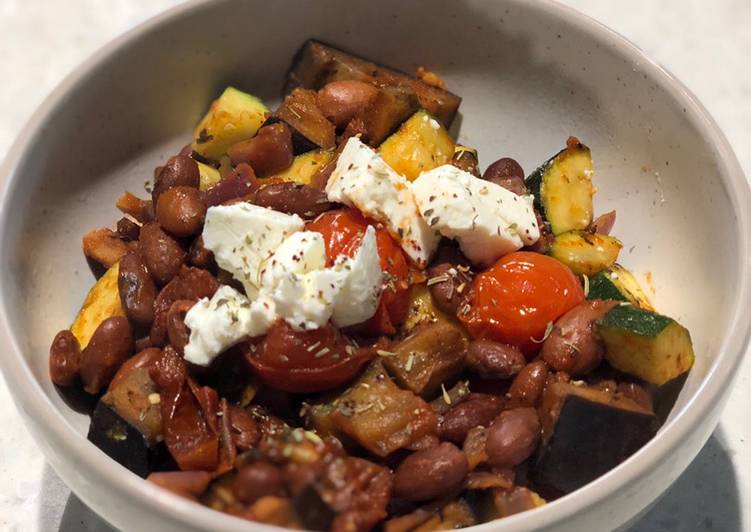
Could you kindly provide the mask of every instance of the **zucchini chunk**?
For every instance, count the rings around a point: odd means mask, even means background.
[[[596,190],[592,183],[593,166],[590,149],[571,136],[565,148],[533,172],[526,180],[526,185],[535,198],[535,204],[549,223],[553,234],[557,235],[574,230],[583,230],[591,225],[593,214],[593,196]]]
[[[589,286],[588,299],[613,300],[627,302],[646,310],[655,311],[647,295],[642,289],[632,274],[626,269],[618,264],[614,265],[602,271],[589,280]]]
[[[219,170],[213,167],[199,161],[196,161],[198,166],[200,179],[199,184],[199,189],[203,191],[207,190],[217,184],[223,178]]]
[[[118,286],[119,262],[111,266],[89,291],[78,313],[71,326],[71,331],[78,341],[82,350],[87,346],[94,332],[101,323],[108,318],[116,316],[125,316],[121,303]]]
[[[629,457],[654,436],[658,427],[654,414],[634,401],[615,392],[558,381],[546,387],[540,408],[543,442],[536,461],[532,468],[532,476],[537,484],[556,494],[565,494],[575,490],[610,470]]]
[[[282,172],[272,177],[287,182],[292,182],[303,185],[310,185],[313,177],[316,173],[333,160],[334,156],[334,152],[329,150],[322,150],[320,149],[307,152],[294,157],[292,165]]]
[[[671,318],[629,305],[619,305],[611,310],[597,322],[597,330],[606,347],[605,358],[614,368],[656,385],[661,385],[685,373],[692,367],[695,357],[689,331]]]
[[[395,170],[412,182],[421,173],[442,165],[448,163],[454,153],[455,143],[443,126],[425,110],[419,110],[403,123],[399,129],[382,143],[378,150],[384,160]]]
[[[317,90],[330,82],[340,80],[358,80],[372,83],[379,87],[405,88],[415,93],[421,107],[428,111],[447,128],[451,126],[461,101],[460,97],[448,91],[426,83],[409,75],[381,66],[314,40],[309,40],[300,49],[288,74],[285,92],[289,92],[298,87]]]
[[[479,169],[479,159],[477,150],[473,148],[457,144],[455,146],[454,153],[449,163],[477,177],[481,177],[481,173]]]
[[[195,128],[192,146],[193,150],[206,159],[217,161],[225,154],[230,145],[253,136],[265,121],[268,108],[256,97],[232,87],[227,87],[219,98],[212,103],[207,113]]]
[[[555,236],[549,252],[550,255],[568,266],[577,275],[585,274],[591,277],[600,272],[614,265],[622,247],[622,243],[615,237],[583,231],[572,231]]]

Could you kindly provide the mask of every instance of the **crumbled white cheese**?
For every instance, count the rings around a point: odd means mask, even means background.
[[[500,257],[537,241],[540,235],[533,208],[533,196],[520,196],[494,183],[480,179],[451,165],[443,165],[422,174],[410,185],[421,215],[428,224],[442,235],[457,240],[464,254],[474,263],[483,267],[491,265]]]
[[[213,252],[217,265],[230,273],[243,284],[247,295],[254,299],[260,287],[259,272],[261,263],[270,257],[287,236],[303,229],[305,223],[298,215],[290,215],[244,202],[239,203],[210,207],[207,211],[202,237],[205,248]]]
[[[251,303],[245,296],[230,286],[225,285],[220,287],[211,299],[205,298],[198,301],[186,314],[185,323],[190,329],[189,341],[184,350],[184,358],[194,364],[206,366],[219,354],[245,338],[264,334],[276,317],[272,304],[263,297]]]
[[[355,207],[367,216],[383,224],[418,267],[425,267],[436,248],[440,238],[436,230],[431,229],[419,215],[408,181],[390,167],[378,154],[355,137],[351,137],[347,142],[327,183],[326,192],[329,200]]]
[[[339,328],[364,322],[375,314],[383,285],[379,256],[377,250],[377,244],[374,227],[368,226],[359,249],[352,258],[339,257],[333,268],[345,274],[340,293],[334,302],[332,321]]]
[[[332,267],[326,267],[325,244],[321,233],[301,231],[288,236],[278,247],[273,255],[260,263],[259,283],[255,299],[250,299],[229,286],[222,286],[211,299],[203,298],[186,314],[185,322],[191,331],[189,341],[185,348],[185,359],[195,364],[206,366],[220,353],[245,338],[264,334],[275,320],[283,319],[297,330],[317,329],[332,320],[334,324],[341,327],[362,322],[373,316],[377,308],[382,286],[382,276],[374,228],[369,226],[354,257],[339,256]]]

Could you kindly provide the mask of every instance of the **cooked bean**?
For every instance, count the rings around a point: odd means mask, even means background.
[[[537,360],[526,365],[517,375],[511,385],[508,395],[513,404],[519,406],[535,406],[540,398],[545,385],[548,373],[548,368],[546,363],[541,360]]]
[[[483,179],[493,182],[518,195],[523,195],[529,193],[524,182],[524,171],[517,161],[511,158],[501,158],[490,165],[485,171],[483,175]]]
[[[156,286],[140,256],[134,252],[129,252],[120,259],[118,279],[118,289],[122,306],[129,319],[139,325],[148,326],[152,323],[154,316],[154,303],[157,293]]]
[[[189,340],[189,330],[184,322],[185,316],[195,303],[193,300],[176,300],[170,307],[167,314],[167,331],[170,343],[175,350],[182,356],[184,353],[184,348],[187,344]]]
[[[152,192],[152,201],[155,206],[161,194],[173,187],[182,186],[198,188],[200,181],[200,174],[197,163],[189,157],[184,155],[178,155],[169,159],[156,178]]]
[[[245,197],[252,193],[258,186],[257,180],[254,172],[251,166],[245,163],[240,163],[232,173],[225,177],[218,183],[204,192],[204,200],[207,207],[216,206],[240,198]]]
[[[447,495],[460,486],[468,472],[468,464],[467,459],[463,452],[451,443],[445,442],[437,447],[414,453],[410,455],[399,465],[394,474],[393,492],[396,496],[413,501],[423,501]]]
[[[122,240],[129,241],[137,241],[140,233],[140,225],[125,217],[118,219],[116,226],[118,235]]]
[[[449,163],[450,164],[477,177],[481,176],[478,165],[478,162],[475,154],[465,149],[456,151]]]
[[[583,302],[572,309],[557,320],[552,332],[543,344],[541,355],[548,365],[558,371],[564,371],[574,376],[586,374],[597,366],[601,361],[604,352],[604,348],[593,327],[594,322],[615,306],[618,302],[594,300]]]
[[[471,280],[468,270],[463,266],[449,262],[443,262],[434,265],[428,269],[429,284],[429,288],[433,302],[437,308],[449,314],[455,314],[469,287]]]
[[[289,182],[266,185],[260,188],[254,195],[253,203],[260,206],[266,207],[289,214],[296,214],[304,218],[313,218],[330,209],[332,204],[328,202],[326,195],[322,190],[310,186]]]
[[[379,90],[371,84],[355,80],[341,80],[328,83],[318,91],[317,96],[318,106],[326,117],[338,127],[344,127],[357,113],[375,99]]]
[[[232,486],[235,497],[243,503],[250,504],[262,497],[272,495],[281,495],[283,488],[283,476],[278,467],[269,462],[259,461],[240,468],[235,478]]]
[[[49,371],[51,380],[58,386],[67,386],[72,385],[79,373],[81,352],[78,341],[71,331],[66,329],[58,332],[54,338],[50,348]]]
[[[293,149],[291,132],[288,126],[281,121],[261,128],[253,138],[241,141],[229,147],[228,154],[233,164],[246,163],[252,167],[256,175],[260,177],[273,175],[289,167],[293,161]]]
[[[154,308],[155,317],[150,333],[150,338],[152,346],[162,346],[168,341],[168,312],[174,302],[182,299],[195,301],[204,297],[211,298],[219,286],[217,279],[209,272],[205,270],[183,266],[177,276],[160,291],[155,301]]]
[[[114,389],[123,380],[124,380],[131,371],[141,368],[147,368],[154,364],[162,355],[162,350],[154,347],[150,347],[139,351],[133,356],[123,363],[109,384],[109,389]]]
[[[442,438],[458,444],[462,444],[470,430],[478,426],[488,426],[502,410],[503,406],[502,400],[494,396],[482,394],[472,394],[467,400],[451,408],[444,416],[439,426],[438,435]]]
[[[110,382],[121,366],[133,353],[134,346],[131,326],[126,317],[117,316],[106,319],[97,327],[88,344],[82,353],[80,363],[80,375],[86,391],[92,394],[96,394]]]
[[[180,244],[163,230],[158,223],[153,222],[143,225],[139,240],[139,252],[149,272],[158,285],[163,285],[170,281],[179,271],[185,260],[187,254]]]
[[[517,347],[486,339],[480,339],[470,343],[468,348],[466,361],[468,368],[483,377],[490,378],[508,379],[519,373],[526,363],[525,357]]]
[[[210,270],[215,270],[216,265],[213,254],[211,251],[204,247],[202,236],[199,236],[194,239],[189,249],[188,258],[189,263],[199,268]]]
[[[523,407],[504,411],[494,420],[489,429],[486,444],[486,450],[489,462],[496,467],[514,467],[528,458],[536,448],[540,437],[540,424],[536,409],[527,407]]]
[[[180,187],[173,187],[161,194],[156,207],[156,213],[158,221],[165,230],[177,237],[187,237],[195,235],[201,231],[207,208],[203,200],[201,192],[195,188],[178,186]]]

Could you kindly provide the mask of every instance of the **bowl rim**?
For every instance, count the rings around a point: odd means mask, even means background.
[[[751,213],[742,207],[751,203],[751,190],[740,165],[728,141],[710,114],[691,91],[663,67],[651,59],[636,45],[612,29],[571,7],[552,0],[542,0],[532,3],[521,0],[507,0],[508,4],[551,15],[626,59],[683,106],[686,117],[715,155],[721,178],[734,212],[739,233],[736,273],[738,286],[733,303],[733,317],[715,359],[694,395],[660,430],[659,434],[622,464],[576,491],[535,510],[474,526],[471,531],[525,529],[547,526],[569,518],[584,507],[598,504],[628,483],[645,476],[672,451],[712,409],[731,381],[751,339],[751,309],[742,304],[751,298],[751,254]],[[5,282],[0,277],[0,336],[10,348],[0,363],[17,407],[44,425],[45,438],[63,450],[66,460],[73,460],[91,481],[105,483],[115,492],[177,523],[206,529],[249,530],[249,522],[210,509],[173,494],[139,478],[98,450],[92,453],[91,444],[70,425],[47,397],[22,355],[22,350],[9,325]],[[35,111],[8,152],[0,169],[0,175],[5,177],[0,194],[0,249],[4,248],[10,216],[11,199],[18,182],[17,168],[31,152],[33,142],[53,111],[64,101],[65,97],[121,49],[138,40],[141,36],[214,3],[222,3],[230,0],[192,0],[163,11],[108,42],[66,76]],[[277,527],[253,523],[258,530],[284,530]]]

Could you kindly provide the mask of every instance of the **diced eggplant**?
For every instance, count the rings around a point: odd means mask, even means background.
[[[149,375],[149,367],[139,367],[129,371],[115,382],[116,386],[112,386],[100,400],[107,405],[124,420],[139,431],[150,445],[155,445],[162,435],[162,420],[159,395],[155,384]]]
[[[280,120],[286,123],[291,129],[293,133],[292,140],[295,153],[302,153],[316,148],[331,149],[335,147],[336,140],[334,124],[327,119],[317,105],[315,92],[299,88],[287,95],[277,111],[272,116],[267,123],[271,123]]]
[[[434,323],[439,320],[449,320],[449,317],[435,306],[430,291],[425,283],[421,283],[412,285],[410,293],[410,302],[408,314],[402,326],[402,331],[409,331],[422,324]]]
[[[308,410],[308,420],[320,435],[343,434],[352,439],[377,456],[385,457],[398,449],[407,447],[427,434],[435,434],[437,427],[437,419],[431,407],[412,392],[400,389],[388,376],[380,360],[375,360],[357,382],[332,401],[312,405]]]
[[[606,347],[605,358],[616,369],[657,385],[662,385],[686,372],[692,367],[695,356],[689,331],[671,318],[626,304],[622,304],[612,309],[596,323],[597,330]]]
[[[426,110],[419,110],[401,125],[399,129],[382,143],[378,150],[382,157],[391,167],[411,181],[417,178],[419,174],[449,162],[454,154],[455,143],[446,130]]]
[[[384,67],[329,46],[314,40],[310,40],[305,43],[296,56],[288,74],[286,92],[292,91],[296,86],[317,90],[332,81],[343,80],[359,80],[373,83],[379,87],[403,87],[408,88],[415,93],[421,107],[433,114],[446,128],[450,127],[462,99],[450,92],[400,72]]]
[[[540,413],[543,435],[543,443],[531,473],[535,483],[555,494],[565,494],[575,490],[610,470],[629,457],[653,437],[657,429],[657,423],[654,414],[635,402],[615,392],[560,381],[549,384],[544,393]]]
[[[533,172],[526,180],[527,189],[534,195],[536,206],[543,214],[555,235],[576,230],[584,230],[591,225],[593,213],[593,196],[595,189],[591,180],[593,166],[589,148],[581,143],[575,137],[570,137],[565,148]]]
[[[646,310],[654,310],[650,302],[648,297],[631,273],[625,268],[615,263],[613,266],[602,271],[589,280],[589,290],[587,296],[589,300],[597,299],[606,300],[610,299],[618,301],[629,302],[637,306]]]
[[[151,472],[159,468],[170,459],[163,443],[151,442],[137,429],[120,416],[106,403],[100,400],[91,417],[91,422],[87,438],[95,445],[113,459],[134,473],[144,478]]]
[[[405,339],[393,345],[391,349],[395,356],[384,357],[383,364],[401,386],[424,398],[432,398],[440,389],[441,384],[453,381],[463,369],[468,341],[463,330],[459,325],[445,319],[418,327]]]
[[[364,139],[370,146],[378,146],[406,120],[420,108],[417,97],[410,87],[402,86],[387,86],[381,88],[371,103],[357,114],[353,120],[354,123],[359,123],[358,128],[362,128]]]

